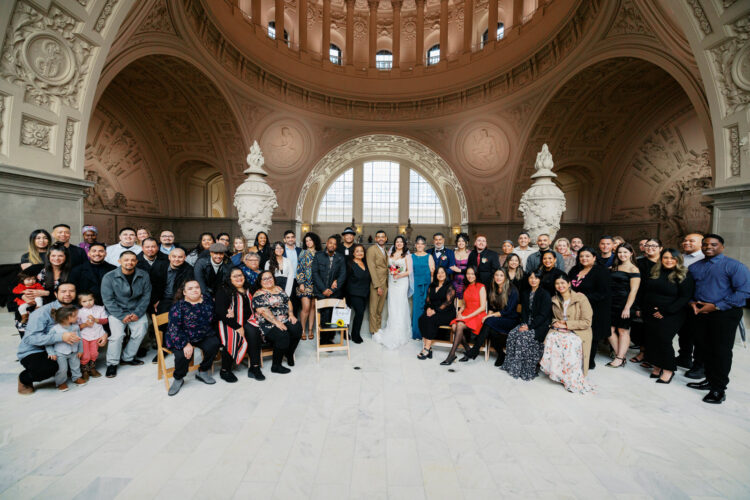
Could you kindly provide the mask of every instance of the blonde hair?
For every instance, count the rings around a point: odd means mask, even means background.
[[[553,246],[553,250],[557,251],[557,247],[558,243],[563,242],[567,243],[568,249],[570,252],[571,250],[571,243],[567,238],[563,237],[561,237],[556,240]]]

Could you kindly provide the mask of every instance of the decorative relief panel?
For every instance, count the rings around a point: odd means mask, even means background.
[[[750,16],[735,21],[731,26],[736,35],[718,46],[710,50],[715,66],[716,80],[724,100],[725,111],[723,115],[727,116],[746,108],[750,100]]]
[[[712,28],[702,7],[700,4],[699,0],[686,0],[700,28],[704,35],[708,35],[713,32]]]
[[[740,144],[739,129],[736,124],[728,129],[728,135],[730,158],[730,171],[732,177],[739,177],[741,173]]]
[[[27,146],[33,147],[47,151],[50,151],[50,139],[54,126],[42,122],[33,118],[23,115],[21,123],[21,144]]]
[[[54,5],[50,9],[46,15],[22,1],[18,1],[7,32],[0,61],[0,75],[11,83],[22,86],[26,89],[26,101],[41,106],[50,108],[53,97],[59,99],[62,103],[75,108],[79,107],[79,96],[84,79],[88,73],[93,45],[86,41],[75,32],[80,23]]]
[[[95,24],[94,29],[96,32],[101,33],[104,29],[108,20],[112,13],[115,5],[119,0],[106,0],[103,7],[101,12]]]
[[[176,34],[176,32],[165,0],[156,1],[151,10],[141,24],[135,33],[156,32],[171,34]]]
[[[613,24],[608,33],[607,37],[619,35],[634,34],[653,36],[651,31],[633,0],[622,0],[620,7]]]
[[[470,169],[473,174],[481,176],[488,176],[497,174],[508,161],[510,150],[510,146],[507,137],[501,129],[495,125],[487,122],[481,122],[472,124],[460,134],[456,145],[459,157]]]
[[[63,167],[69,170],[72,166],[72,158],[74,139],[77,126],[77,121],[68,118],[66,124],[63,151]]]
[[[283,173],[293,170],[299,165],[300,161],[308,156],[310,145],[310,140],[303,125],[290,120],[281,120],[267,127],[263,133],[261,140],[261,147],[266,159],[266,166],[269,170]]]

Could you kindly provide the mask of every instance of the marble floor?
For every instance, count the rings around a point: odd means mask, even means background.
[[[436,360],[417,361],[417,342],[389,352],[369,340],[353,347],[351,361],[343,353],[323,355],[317,364],[312,341],[302,342],[292,375],[273,375],[266,366],[266,382],[250,380],[241,369],[239,383],[205,386],[190,375],[179,396],[169,399],[153,365],[120,368],[118,378],[92,380],[87,386],[59,394],[49,383],[27,398],[15,393],[19,366],[15,357],[17,341],[9,314],[1,314],[0,327],[0,498],[88,499],[131,498],[316,498],[329,500],[343,498],[470,498],[750,498],[750,353],[738,344],[727,403],[716,407],[701,402],[702,393],[687,388],[681,374],[669,385],[655,385],[644,369],[632,365],[616,370],[604,367],[605,355],[589,378],[597,387],[597,394],[573,395],[543,377],[529,383],[517,381],[482,360],[454,365],[451,370],[439,365],[445,354],[436,349]]]

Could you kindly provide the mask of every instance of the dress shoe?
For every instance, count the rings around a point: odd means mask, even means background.
[[[117,365],[108,365],[107,368],[105,376],[108,378],[113,378],[117,376]]]
[[[139,347],[138,351],[137,349],[136,357],[140,358],[146,356],[148,349],[144,347]]]
[[[66,383],[64,383],[58,386],[57,385],[57,389],[62,392],[65,392],[69,390],[69,388]]]
[[[208,371],[203,371],[199,370],[196,375],[196,379],[197,379],[209,385],[215,384],[216,382],[214,378],[212,376]]]
[[[266,378],[262,372],[259,366],[253,366],[248,369],[248,378],[253,378],[259,381],[263,381]]]
[[[672,373],[668,380],[665,380],[661,378],[662,377],[657,378],[656,383],[659,384],[667,384],[671,383],[672,379],[674,378],[675,372],[672,372]]]
[[[233,371],[225,370],[221,370],[220,373],[220,378],[225,381],[229,383],[233,383],[238,381],[237,377],[231,372]]]
[[[169,396],[173,396],[177,394],[183,385],[185,380],[181,379],[174,379],[173,383],[172,384],[169,389],[168,394]]]
[[[79,378],[74,381],[74,383],[75,385],[81,387],[81,386],[85,386],[87,383],[87,381],[82,378]]]
[[[712,390],[703,398],[703,402],[711,404],[721,404],[726,399],[725,392],[721,391]]]
[[[459,359],[459,362],[467,362],[472,359],[469,355],[465,354],[462,358]]]
[[[354,336],[354,335],[350,338],[352,339],[350,340],[356,344],[361,344],[363,341],[362,337],[359,335]]]
[[[30,386],[23,384],[19,379],[18,384],[18,393],[22,395],[29,395],[34,393],[34,389],[33,386]]]
[[[688,387],[693,389],[702,390],[710,390],[710,384],[707,379],[700,382],[692,382],[687,384]]]
[[[280,364],[276,365],[272,365],[271,372],[274,373],[283,374],[287,374],[291,372],[292,371],[288,368],[287,368]]]
[[[141,360],[135,358],[129,361],[123,360],[121,360],[121,364],[126,365],[135,366],[139,366],[144,364],[145,363]]]
[[[295,366],[294,356],[293,355],[291,356],[286,356],[287,361],[287,365],[291,367]]]
[[[680,367],[685,368],[689,370],[693,368],[693,364],[690,358],[682,358],[678,356],[675,359],[676,366]]]
[[[698,380],[705,378],[705,369],[701,366],[695,366],[684,374],[686,378]]]
[[[450,365],[455,361],[456,357],[455,355],[451,356],[450,356],[440,363],[442,365],[446,366]]]
[[[661,374],[661,370],[660,372],[656,374],[652,373],[650,374],[650,378],[653,379],[659,378]]]
[[[495,367],[500,367],[504,364],[505,358],[500,356],[498,356],[494,364]]]

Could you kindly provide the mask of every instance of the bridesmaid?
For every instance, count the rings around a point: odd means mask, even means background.
[[[456,249],[454,253],[455,259],[455,265],[451,267],[453,274],[453,286],[456,293],[456,297],[460,299],[463,298],[464,280],[466,270],[468,266],[469,248],[469,236],[465,233],[459,233],[456,238]]]
[[[308,232],[303,238],[303,251],[299,254],[296,275],[296,280],[299,285],[297,293],[301,300],[300,321],[302,331],[301,340],[314,339],[315,303],[315,299],[313,294],[312,267],[313,261],[316,253],[321,250],[321,242],[319,237],[316,233]]]
[[[415,251],[412,255],[414,289],[412,297],[412,339],[417,340],[422,340],[419,325],[419,319],[422,315],[424,311],[428,288],[431,282],[435,267],[435,263],[433,257],[425,251],[426,243],[426,239],[420,235],[415,238]]]

